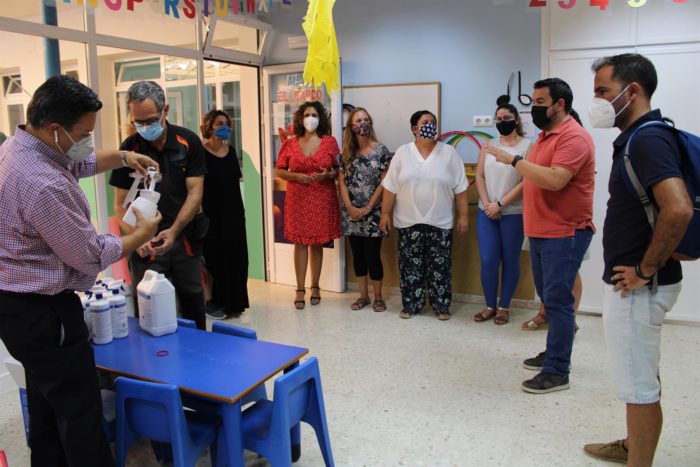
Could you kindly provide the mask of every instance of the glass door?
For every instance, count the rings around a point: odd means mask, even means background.
[[[264,164],[266,236],[268,275],[270,282],[292,285],[296,284],[293,261],[293,244],[284,237],[284,206],[286,194],[286,182],[274,176],[276,162],[283,139],[293,131],[291,127],[293,114],[300,105],[306,101],[316,100],[321,102],[330,113],[334,135],[341,147],[342,113],[334,110],[340,101],[339,95],[329,96],[324,88],[314,89],[303,84],[303,63],[287,65],[273,66],[263,68],[265,145]],[[324,265],[320,285],[322,289],[340,292],[345,290],[344,253],[344,241],[342,238],[324,246]]]

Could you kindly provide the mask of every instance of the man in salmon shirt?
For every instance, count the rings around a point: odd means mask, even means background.
[[[595,230],[592,219],[595,167],[593,142],[586,130],[571,116],[573,96],[570,86],[560,78],[549,78],[534,83],[532,115],[533,122],[541,131],[526,160],[486,146],[488,151],[494,154],[500,162],[513,165],[524,178],[523,203],[524,233],[530,239],[532,268],[536,290],[544,305],[549,324],[546,351],[523,362],[525,368],[540,371],[534,378],[524,381],[521,386],[524,391],[538,394],[568,389],[571,354],[575,330],[573,285],[582,260]]]

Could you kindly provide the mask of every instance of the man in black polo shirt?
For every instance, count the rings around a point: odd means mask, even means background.
[[[165,101],[165,94],[157,83],[150,81],[140,81],[129,87],[127,102],[132,123],[137,132],[122,143],[121,150],[137,150],[159,162],[163,179],[155,187],[161,195],[158,207],[163,217],[156,237],[142,246],[130,256],[129,262],[133,284],[138,285],[147,269],[166,274],[173,284],[178,295],[181,313],[184,317],[194,320],[199,329],[205,329],[204,303],[202,285],[202,239],[206,231],[206,218],[200,213],[203,193],[203,182],[206,171],[204,159],[204,150],[199,137],[189,130],[166,122],[169,108]],[[121,206],[134,179],[129,176],[132,170],[124,168],[112,172],[109,183],[115,187],[115,212],[124,231],[128,232],[132,229],[121,221],[126,210]]]
[[[671,310],[680,292],[682,275],[680,263],[672,257],[694,212],[681,173],[681,155],[675,133],[671,130],[655,127],[642,129],[633,139],[630,148],[630,159],[634,170],[658,211],[654,230],[650,226],[638,196],[628,188],[623,177],[624,167],[623,158],[624,150],[632,132],[645,122],[663,119],[660,110],[651,110],[650,99],[657,86],[657,76],[654,66],[646,57],[636,54],[624,54],[600,59],[593,64],[595,74],[594,99],[589,110],[589,118],[594,127],[605,128],[618,127],[622,132],[613,144],[614,152],[609,184],[609,198],[603,233],[603,241],[605,268],[603,279],[606,283],[603,310],[605,334],[613,382],[619,398],[626,403],[627,438],[605,444],[588,444],[583,449],[592,457],[627,463],[631,466],[651,466],[662,427],[659,371],[661,326],[666,312]],[[652,287],[654,275],[658,284],[656,290]]]

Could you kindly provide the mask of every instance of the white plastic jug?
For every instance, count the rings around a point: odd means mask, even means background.
[[[106,300],[99,299],[89,303],[92,326],[93,342],[96,344],[107,344],[113,340],[111,315],[110,310],[110,303]]]
[[[177,317],[176,312],[175,289],[165,276],[152,270],[147,270],[144,275],[143,280],[138,284],[137,288],[139,312],[139,323],[141,328],[152,335],[157,337],[177,331]]]
[[[113,338],[117,339],[126,337],[128,334],[128,322],[126,312],[126,298],[120,294],[120,288],[118,286],[110,289],[112,295],[108,299],[110,306],[111,322]]]

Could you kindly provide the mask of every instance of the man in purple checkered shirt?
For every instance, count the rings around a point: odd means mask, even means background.
[[[78,179],[127,165],[143,173],[156,163],[144,155],[123,151],[94,151],[92,135],[101,102],[92,90],[67,75],[50,78],[36,90],[27,110],[27,125],[18,127],[15,134],[0,147],[0,305],[0,337],[11,355],[25,366],[30,422],[31,466],[110,466],[114,463],[109,446],[102,430],[102,408],[94,360],[79,298],[73,291],[88,289],[93,283],[98,273],[114,262],[127,256],[154,236],[161,216],[147,220],[138,213],[135,232],[121,238],[111,235],[99,235],[91,223],[89,204],[78,183]]]

